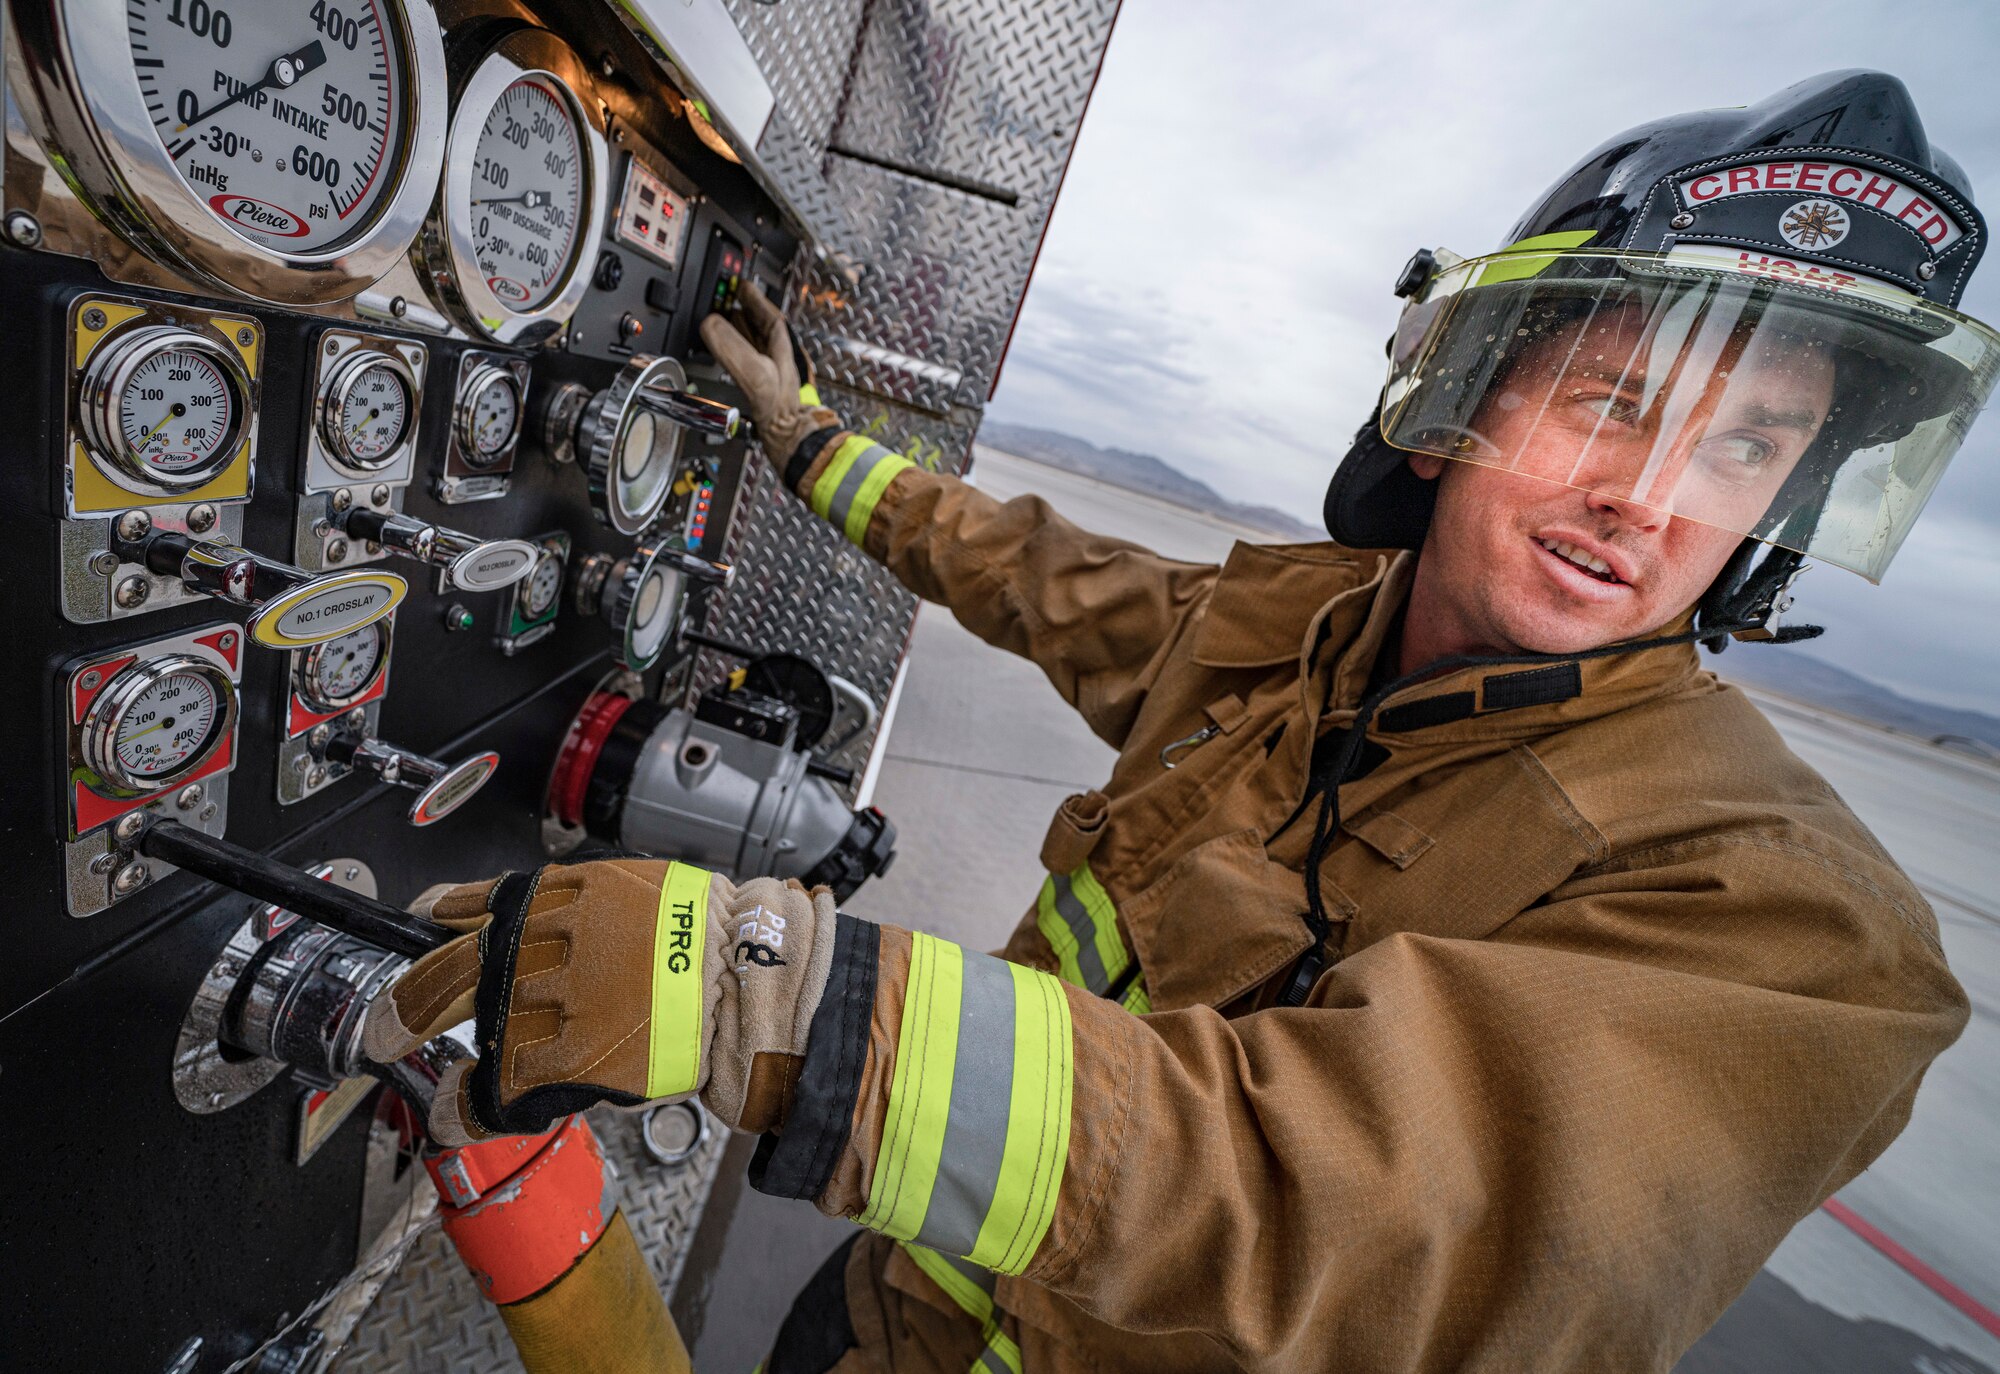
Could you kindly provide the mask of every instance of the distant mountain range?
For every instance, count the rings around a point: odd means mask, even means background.
[[[1323,540],[1326,532],[1274,507],[1228,501],[1205,483],[1185,474],[1152,455],[1100,447],[1067,434],[1034,427],[1003,423],[989,419],[982,423],[977,439],[997,449],[1194,510],[1204,511],[1291,542]]]
[[[1941,742],[1978,756],[2000,759],[2000,718],[1980,712],[1943,706],[1911,699],[1795,648],[1738,644],[1706,663],[1722,677],[1789,696],[1819,707],[1930,740],[1954,736]],[[1964,739],[1977,740],[1987,748],[1962,743]]]

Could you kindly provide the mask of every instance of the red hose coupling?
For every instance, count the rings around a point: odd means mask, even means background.
[[[511,1304],[536,1295],[564,1276],[598,1240],[616,1212],[615,1181],[585,1117],[575,1114],[544,1135],[501,1137],[442,1152],[424,1160],[440,1195],[442,1226],[483,1292],[495,1304]]]

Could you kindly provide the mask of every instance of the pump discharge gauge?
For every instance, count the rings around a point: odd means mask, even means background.
[[[741,423],[737,408],[688,393],[682,364],[670,357],[634,355],[610,386],[593,395],[574,383],[566,383],[552,391],[540,417],[540,438],[547,453],[558,462],[580,461],[584,467],[598,518],[622,534],[637,534],[653,522],[667,502],[681,470],[680,453],[687,430],[720,438],[734,437]]]

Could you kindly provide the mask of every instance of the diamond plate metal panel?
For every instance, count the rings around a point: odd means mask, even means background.
[[[523,1369],[495,1307],[481,1295],[464,1265],[432,1217],[415,1240],[398,1272],[386,1283],[328,1370],[328,1374],[500,1374]],[[665,1293],[672,1294],[720,1164],[728,1132],[712,1122],[708,1138],[694,1157],[675,1169],[660,1165],[643,1151],[638,1114],[599,1108],[589,1119],[619,1177],[621,1208]]]

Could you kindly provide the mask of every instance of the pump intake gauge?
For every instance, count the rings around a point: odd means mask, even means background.
[[[596,616],[619,632],[623,662],[632,670],[641,673],[658,661],[680,624],[689,582],[728,585],[734,574],[732,566],[711,562],[678,550],[642,545],[624,559],[598,553],[586,559],[579,570],[575,595],[579,611]]]
[[[133,0],[114,8],[92,0],[42,0],[10,7],[39,133],[68,180],[100,217],[161,262],[210,282],[276,303],[305,304],[347,299],[400,262],[420,229],[442,168],[447,76],[441,33],[429,6],[398,0],[329,5]]]
[[[185,654],[173,654],[142,660],[120,671],[94,700],[82,723],[81,742],[84,763],[106,784],[127,796],[156,792],[198,772],[230,736],[237,709],[236,687],[224,669],[205,659]]]
[[[173,326],[155,325],[133,330],[96,352],[85,371],[79,391],[79,421],[86,448],[93,460],[120,484],[159,496],[171,496],[206,485],[235,458],[250,420],[250,381],[238,354],[212,338]]]
[[[335,461],[358,472],[372,473],[396,461],[413,432],[413,417],[418,389],[416,377],[406,361],[391,353],[361,348],[349,352],[325,377],[316,401],[317,421],[323,445]]]
[[[441,305],[476,335],[501,343],[535,344],[558,332],[584,297],[601,240],[608,192],[605,122],[588,73],[573,51],[544,30],[519,29],[499,39],[463,83],[446,145],[444,182],[421,240],[421,252]]]
[[[582,461],[599,520],[624,534],[638,534],[654,521],[670,497],[681,466],[679,458],[687,430],[722,438],[732,437],[741,425],[737,408],[689,393],[682,364],[670,356],[634,355],[608,388],[588,396],[572,382],[552,390],[541,415],[541,438],[545,449],[556,462]]]

